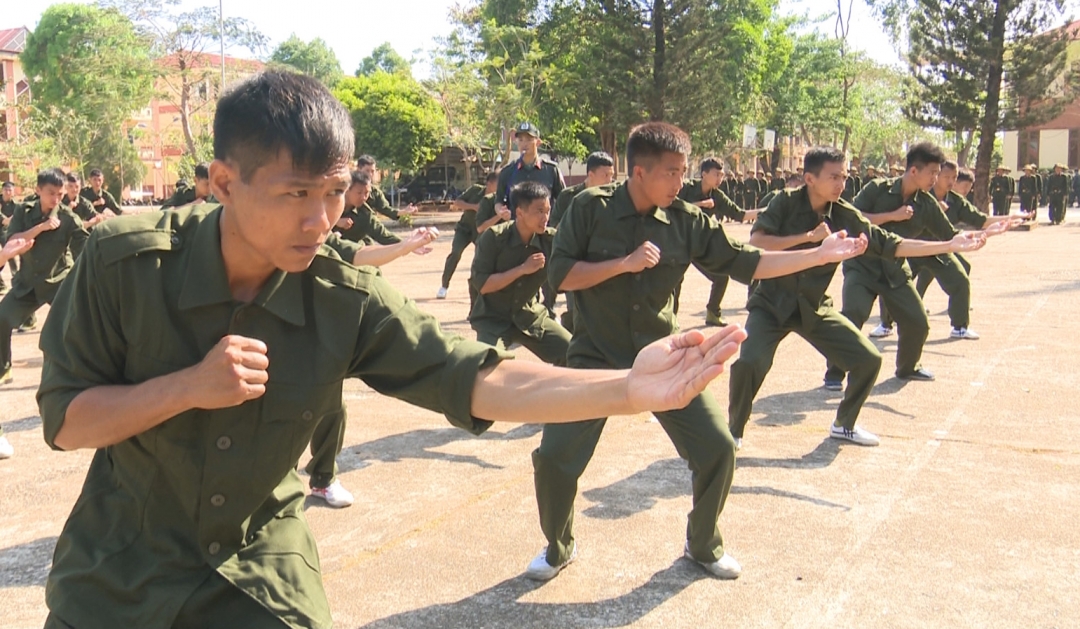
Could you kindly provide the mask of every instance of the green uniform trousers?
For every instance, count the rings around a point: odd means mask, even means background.
[[[553,319],[545,318],[542,322],[543,333],[538,337],[530,336],[513,327],[501,335],[496,335],[485,332],[477,332],[477,341],[502,348],[506,348],[515,343],[521,344],[544,362],[556,366],[566,366],[567,352],[571,338],[570,333]]]
[[[695,261],[692,265],[699,270],[704,276],[712,282],[709,296],[706,306],[706,312],[718,318],[722,318],[721,308],[721,304],[730,280],[727,275],[715,274],[702,269]],[[673,293],[674,302],[673,307],[674,314],[678,314],[681,291],[682,280],[680,280]]]
[[[926,291],[931,283],[935,278],[933,271],[929,267],[924,267],[919,270],[916,279],[916,288],[920,296],[924,296]],[[953,254],[969,276],[971,272],[971,264],[960,254]]]
[[[34,290],[22,296],[18,296],[13,292],[9,292],[0,299],[0,375],[12,366],[11,342],[12,331],[21,325],[47,302],[38,299]]]
[[[654,414],[683,459],[688,461],[691,474],[693,507],[689,515],[686,535],[692,556],[698,561],[714,562],[724,555],[723,542],[716,522],[729,494],[735,467],[735,447],[720,405],[707,391],[693,399],[686,408]],[[572,529],[578,480],[589,463],[606,422],[605,418],[574,423],[545,425],[540,445],[533,453],[534,478],[541,528],[548,542],[547,562],[554,566],[564,563],[572,555],[575,542]]]
[[[309,476],[309,484],[311,488],[326,488],[334,481],[338,468],[336,462],[336,457],[342,450],[347,419],[347,410],[343,407],[340,412],[326,415],[321,418],[312,435],[310,446],[312,456],[304,470]]]
[[[929,324],[922,302],[911,280],[896,288],[882,282],[868,281],[856,273],[845,275],[842,313],[859,330],[869,317],[876,297],[880,296],[898,324],[898,337],[896,363],[896,375],[903,377],[919,369],[922,350],[929,331]],[[830,363],[825,377],[827,381],[843,381],[844,370],[838,365]]]
[[[1033,218],[1037,210],[1038,205],[1037,200],[1038,202],[1037,196],[1033,194],[1023,195],[1020,195],[1020,212],[1031,213]]]
[[[1060,224],[1065,219],[1066,209],[1066,199],[1065,195],[1054,194],[1049,196],[1049,217],[1052,224]]]
[[[172,629],[234,629],[238,628],[253,629],[287,629],[287,625],[268,610],[216,572],[212,572],[207,578],[191,595],[181,608],[172,625]],[[44,625],[44,629],[79,629],[77,625],[68,624],[53,614],[49,614]]]
[[[465,249],[476,240],[476,235],[474,231],[472,232],[461,229],[455,229],[451,250],[446,259],[442,276],[442,288],[448,288],[452,277],[456,270]]]
[[[1009,215],[1009,208],[1008,197],[992,197],[993,216],[998,216]]]
[[[749,313],[745,326],[748,335],[741,347],[739,358],[730,367],[729,419],[731,435],[741,439],[750,416],[752,404],[772,365],[777,347],[783,339],[793,332],[802,337],[831,362],[848,374],[848,385],[838,409],[835,423],[850,430],[854,428],[859,412],[874,387],[882,362],[881,352],[849,320],[834,309],[830,309],[805,326],[798,311],[785,322],[780,322],[767,309],[754,307]]]
[[[921,298],[924,295],[931,279],[936,279],[941,288],[949,297],[948,311],[953,329],[967,328],[970,322],[971,288],[968,272],[970,265],[962,261],[954,254],[949,254],[949,263],[943,262],[936,257],[913,258],[908,260],[913,274],[917,276],[916,288]],[[883,300],[879,302],[882,326],[892,327],[894,320]]]

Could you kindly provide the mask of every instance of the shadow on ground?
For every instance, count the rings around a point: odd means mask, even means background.
[[[758,399],[753,403],[753,412],[765,413],[765,416],[753,421],[756,426],[790,426],[800,424],[806,420],[808,414],[821,411],[835,412],[843,393],[827,391],[822,388],[815,388],[809,390],[779,393]],[[908,383],[895,377],[882,382],[873,389],[871,396],[864,405],[864,408],[879,410],[900,417],[914,418],[914,415],[903,413],[886,404],[874,399],[873,395],[879,395],[896,393]]]
[[[44,586],[51,566],[51,562],[57,539],[56,535],[38,539],[11,547],[0,549],[0,587],[21,587]]]
[[[583,515],[599,519],[611,520],[627,518],[653,508],[659,500],[690,496],[691,480],[687,465],[682,459],[673,458],[654,462],[643,470],[608,486],[585,491],[582,495],[595,504],[584,510]],[[732,486],[731,494],[767,495],[780,498],[798,500],[821,506],[846,510],[850,507],[814,497],[766,486]],[[831,458],[825,457],[830,464],[835,455],[835,450]],[[834,446],[839,444],[834,440],[829,440]],[[766,465],[751,465],[751,467],[763,467]],[[739,458],[739,464],[743,466],[743,460]]]
[[[471,465],[486,469],[503,469],[499,466],[472,455],[440,452],[436,450],[455,442],[477,440],[475,436],[456,428],[422,429],[387,437],[345,448],[338,457],[339,472],[343,473],[365,468],[373,462],[395,463],[407,460],[434,460]],[[529,438],[539,433],[542,429],[541,425],[528,424],[517,427],[505,433],[489,432],[481,436],[480,440],[516,440]]]
[[[436,629],[478,627],[513,627],[517,629],[550,629],[554,627],[588,627],[592,629],[623,627],[634,624],[696,581],[709,577],[697,566],[685,559],[679,559],[671,566],[655,574],[644,584],[619,597],[585,603],[543,603],[519,602],[520,598],[544,585],[521,577],[509,579],[483,591],[454,603],[435,605],[398,614],[364,625],[361,629]]]

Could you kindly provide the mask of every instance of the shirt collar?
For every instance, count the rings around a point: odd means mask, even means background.
[[[208,214],[198,225],[188,244],[191,251],[178,303],[179,309],[189,309],[197,307],[234,301],[229,287],[221,250],[220,221],[223,208],[219,207]],[[264,309],[285,321],[297,326],[303,326],[305,322],[300,275],[277,269],[269,278],[252,303]]]
[[[538,154],[531,167],[541,171],[542,167],[542,160]],[[519,156],[517,160],[517,169],[520,170],[526,166],[523,160],[523,156]]]
[[[796,200],[799,206],[809,212],[814,214],[818,214],[814,210],[811,203],[808,190],[805,184],[797,189],[798,198]],[[820,215],[824,219],[831,219],[832,210],[835,205],[839,204],[839,202],[829,202],[826,206],[825,211]]]
[[[611,211],[616,219],[620,219],[639,215],[629,194],[627,182],[624,182],[615,189],[612,196],[612,201],[609,205]],[[651,214],[659,222],[666,224],[670,224],[670,220],[666,209],[654,207]],[[646,215],[650,214],[648,211]]]

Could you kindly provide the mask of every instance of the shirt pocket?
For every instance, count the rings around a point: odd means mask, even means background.
[[[295,467],[317,426],[323,421],[331,422],[344,415],[346,411],[342,402],[341,383],[317,385],[270,382],[262,399],[258,439],[262,444],[257,450],[273,454],[278,463],[287,467]]]
[[[594,237],[590,239],[587,251],[587,262],[604,261],[619,258],[628,255],[632,250],[628,243],[617,238],[605,237]]]

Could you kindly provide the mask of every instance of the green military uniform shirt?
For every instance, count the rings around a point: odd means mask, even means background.
[[[823,221],[833,234],[845,229],[850,237],[867,236],[868,246],[863,256],[895,261],[896,250],[902,239],[898,236],[870,223],[856,208],[843,199],[828,205],[822,215],[812,209],[806,186],[778,192],[765,211],[759,214],[751,232],[783,237],[811,232]],[[798,311],[804,327],[810,327],[834,304],[826,292],[838,264],[832,263],[810,268],[794,274],[761,281],[748,302],[748,308],[761,307],[773,314],[778,322],[783,323]],[[815,248],[820,243],[804,243],[790,250]]]
[[[80,195],[75,203],[75,207],[71,207],[72,202],[69,196],[65,194],[60,201],[61,206],[70,211],[80,218],[81,221],[86,222],[92,219],[99,214],[89,201]]]
[[[365,244],[377,243],[383,245],[395,244],[401,242],[400,238],[387,230],[383,224],[366,205],[359,208],[347,208],[341,218],[349,218],[354,222],[347,230],[336,227],[332,230],[337,233],[344,239]]]
[[[650,343],[676,331],[678,326],[672,307],[672,294],[692,261],[705,271],[727,275],[749,285],[757,267],[761,251],[730,239],[718,222],[687,202],[677,198],[669,208],[655,208],[643,214],[637,213],[625,184],[589,188],[577,196],[557,232],[548,266],[551,286],[559,287],[577,261],[600,262],[625,257],[648,240],[660,248],[661,258],[656,266],[637,273],[620,274],[588,289],[574,292],[574,334],[568,353],[570,366],[609,366],[615,368],[629,368],[640,350]]]
[[[462,202],[472,204],[479,204],[485,194],[486,186],[481,184],[474,184],[464,191],[458,198]],[[464,210],[461,217],[455,227],[456,230],[464,231],[471,234],[475,237],[477,212],[474,210]]]
[[[19,205],[20,204],[13,199],[5,202],[0,199],[0,217],[7,219],[13,218],[15,212]],[[7,228],[1,219],[0,222],[0,246],[7,243]]]
[[[370,186],[370,193],[366,205],[371,209],[392,219],[397,220],[400,216],[399,212],[391,206],[386,196],[381,189],[374,185]]]
[[[524,275],[497,292],[484,294],[480,290],[491,276],[518,267],[534,254],[541,253],[550,260],[555,229],[549,227],[544,233],[535,234],[529,243],[523,243],[514,221],[508,221],[486,230],[477,241],[469,282],[477,295],[470,312],[469,321],[474,330],[500,337],[512,327],[535,339],[543,336],[542,321],[548,317],[548,311],[537,297],[538,291],[548,278],[543,267],[533,273]]]
[[[172,196],[162,205],[161,209],[180,207],[192,204],[197,201],[196,190],[194,186],[184,186],[177,188]],[[211,193],[206,199],[201,202],[211,204],[216,203],[216,200]]]
[[[1047,197],[1053,196],[1056,197],[1068,196],[1069,183],[1067,175],[1063,174],[1052,174],[1047,177],[1045,187]]]
[[[902,176],[889,179],[877,179],[866,184],[854,202],[854,206],[865,214],[877,214],[890,212],[908,204],[914,209],[911,219],[886,223],[880,227],[903,238],[938,240],[942,241],[951,240],[958,232],[949,220],[932,194],[920,190],[907,200],[902,195]],[[903,258],[890,259],[867,256],[861,256],[844,261],[844,273],[871,283],[884,282],[895,289],[911,279],[911,271]]]
[[[991,180],[989,191],[990,196],[993,198],[1003,199],[1009,195],[1010,191],[1010,182],[1009,178],[1003,175],[998,176],[994,176]]]
[[[42,213],[40,201],[35,202],[18,206],[7,229],[8,237],[28,230],[52,217],[57,218],[61,223],[56,229],[43,231],[35,239],[33,247],[20,255],[20,266],[12,281],[12,292],[19,297],[34,292],[40,302],[51,302],[59,287],[73,265],[74,258],[79,257],[88,236],[79,217],[59,205],[46,215]]]
[[[989,219],[988,215],[980,211],[964,197],[955,192],[950,190],[946,195],[945,202],[948,208],[945,213],[950,222],[955,226],[965,224],[976,229],[982,229]]]
[[[1039,181],[1037,177],[1030,175],[1024,175],[1019,178],[1018,183],[1020,195],[1033,197],[1038,195],[1041,191],[1039,185]]]
[[[777,192],[785,189],[785,181],[783,177],[778,177],[774,176],[769,185],[769,192]]]
[[[103,209],[108,209],[118,216],[123,213],[112,194],[104,188],[101,189],[100,193],[96,192],[91,186],[85,186],[80,192],[80,196],[86,199],[97,212],[101,213]]]
[[[377,391],[444,414],[452,424],[478,434],[491,424],[471,416],[471,393],[477,373],[503,356],[489,346],[445,335],[436,322],[371,271],[344,263],[330,247],[323,247],[307,270],[297,273],[275,272],[252,303],[236,302],[230,291],[220,245],[220,206],[200,205],[109,220],[94,231],[83,255],[59,293],[40,340],[45,362],[38,396],[45,440],[53,447],[71,401],[86,389],[107,385],[139,383],[198,364],[223,336],[232,334],[261,339],[268,348],[268,380],[264,396],[230,408],[189,410],[121,443],[96,451],[81,493],[58,540],[45,595],[49,608],[66,622],[81,629],[170,627],[188,596],[215,571],[293,628],[330,628],[332,621],[324,591],[315,541],[304,517],[305,491],[295,467],[319,422],[342,413],[342,379],[358,377]]]
[[[719,188],[712,189],[707,194],[703,190],[702,179],[694,179],[684,183],[678,198],[696,206],[697,203],[706,199],[712,199],[714,203],[712,208],[699,208],[703,213],[718,219],[725,217],[738,222],[744,221],[745,211],[741,209]]]
[[[584,182],[566,188],[560,192],[552,209],[549,219],[549,226],[557,228],[559,223],[565,215],[571,204],[575,196],[586,189],[586,183]]]
[[[495,193],[484,195],[480,202],[476,217],[476,224],[477,228],[497,215],[496,208]],[[506,221],[500,221],[497,225]]]

